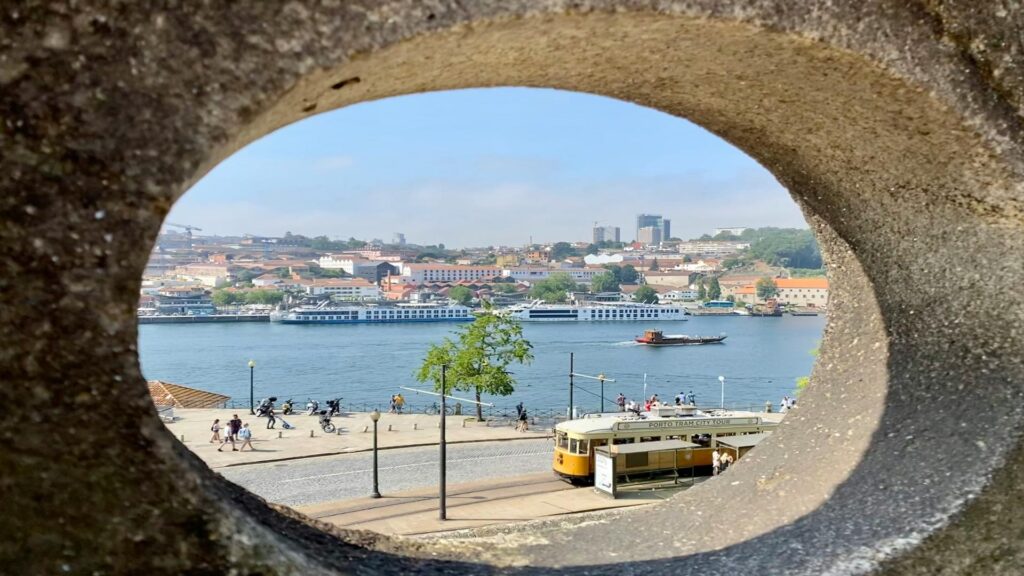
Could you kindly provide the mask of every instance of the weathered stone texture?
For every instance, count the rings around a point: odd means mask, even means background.
[[[1024,566],[1022,400],[1024,376],[1024,203],[1021,144],[1022,10],[1017,3],[637,0],[128,2],[68,1],[4,3],[0,11],[0,402],[8,409],[0,423],[0,565],[24,574],[169,573],[541,572],[566,566],[585,573],[980,574],[1017,573]],[[226,483],[174,441],[156,418],[138,367],[134,314],[141,272],[162,220],[176,198],[216,163],[254,139],[309,115],[376,98],[423,91],[499,85],[539,86],[606,94],[691,119],[751,154],[788,187],[820,234],[836,287],[835,304],[811,390],[781,431],[730,474],[730,483],[703,485],[652,511],[625,512],[416,543],[321,527]]]

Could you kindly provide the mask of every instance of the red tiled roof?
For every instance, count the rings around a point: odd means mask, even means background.
[[[158,380],[148,381],[149,390],[155,406],[173,406],[179,408],[208,408],[223,407],[231,397]]]

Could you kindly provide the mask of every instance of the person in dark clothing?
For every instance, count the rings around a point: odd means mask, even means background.
[[[237,441],[239,432],[242,427],[242,422],[236,413],[234,414],[232,420],[228,421],[229,429],[229,434],[233,440]]]
[[[516,405],[517,415],[517,420],[520,418],[524,410],[524,407],[522,402],[521,401]]]
[[[272,408],[267,411],[267,417],[268,419],[266,429],[273,429],[276,422],[276,419],[274,410]]]

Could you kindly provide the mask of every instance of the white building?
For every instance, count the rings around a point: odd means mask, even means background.
[[[659,294],[659,302],[693,301],[697,300],[699,295],[698,290],[688,289],[682,290],[674,290]]]
[[[313,295],[329,295],[337,299],[348,300],[381,300],[382,292],[378,286],[362,278],[342,279],[329,279],[316,279],[304,287],[307,293]]]
[[[750,246],[750,242],[726,241],[717,241],[710,240],[706,241],[691,241],[678,243],[678,252],[685,254],[692,254],[711,257],[718,258],[735,254]]]
[[[402,276],[409,280],[402,280],[407,283],[418,284],[430,282],[456,282],[462,280],[476,281],[487,280],[502,276],[502,270],[494,266],[464,266],[439,263],[416,263],[402,265]]]
[[[516,267],[502,270],[501,273],[502,277],[512,278],[518,282],[527,282],[532,283],[547,279],[553,274],[562,273],[567,274],[577,283],[584,283],[589,284],[595,275],[608,271],[602,268],[554,268],[532,267]]]
[[[745,231],[749,229],[748,227],[727,227],[723,228],[714,228],[712,236],[716,236],[724,232],[735,236],[739,236]]]

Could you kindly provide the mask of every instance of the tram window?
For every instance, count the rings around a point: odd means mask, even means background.
[[[568,449],[570,453],[577,453],[577,446],[578,442],[577,439],[573,438],[569,440],[569,449]]]
[[[614,438],[612,444],[617,445],[632,443],[634,442],[634,438]]]
[[[589,450],[588,441],[584,439],[578,441],[577,449],[577,453],[582,454],[588,454]]]
[[[557,436],[557,447],[563,449],[567,449],[568,445],[568,436],[564,433],[559,433]]]
[[[660,437],[640,437],[639,441],[641,442],[645,442],[656,441],[660,440]]]

